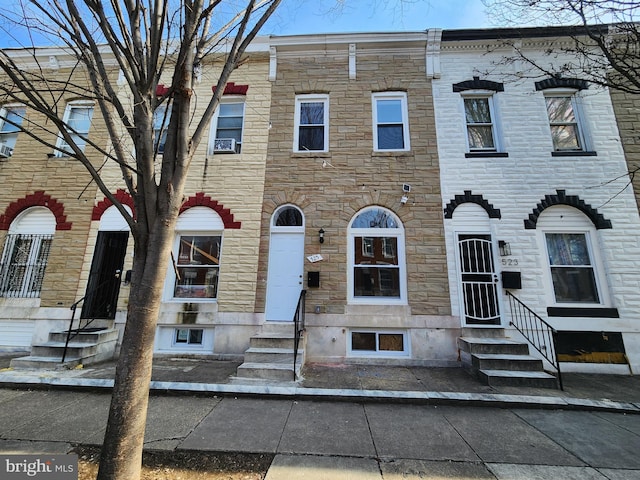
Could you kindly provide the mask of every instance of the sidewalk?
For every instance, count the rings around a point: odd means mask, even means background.
[[[640,478],[640,414],[640,396],[640,377],[566,374],[564,390],[489,387],[478,382],[460,368],[449,368],[307,365],[304,381],[297,386],[234,385],[228,378],[236,372],[237,362],[168,357],[155,359],[144,449],[176,455],[194,453],[213,456],[230,452],[262,456],[267,462],[265,480],[400,480],[436,479],[525,480],[537,479],[590,480],[630,480]],[[75,445],[99,446],[104,436],[110,398],[110,387],[115,369],[113,361],[81,369],[42,372],[9,370],[9,358],[0,356],[0,453],[64,454],[73,451]]]
[[[536,388],[487,386],[478,381],[461,368],[442,368],[362,365],[327,365],[313,364],[305,366],[302,383],[288,385],[240,384],[232,383],[231,378],[235,374],[238,362],[168,356],[154,358],[151,390],[157,392],[188,393],[203,393],[234,396],[257,395],[265,397],[333,400],[394,401],[430,404],[449,404],[551,408],[595,409],[640,414],[640,376],[607,375],[567,373],[563,374],[564,390]],[[115,370],[114,361],[72,370],[29,371],[8,369],[11,355],[0,356],[0,386],[13,386],[102,389],[111,389]]]

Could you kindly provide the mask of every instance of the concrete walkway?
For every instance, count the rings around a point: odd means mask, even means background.
[[[235,385],[229,381],[238,363],[178,358],[157,358],[155,364],[145,440],[146,450],[259,453],[273,458],[265,480],[473,479],[514,480],[550,479],[623,480],[640,479],[640,380],[636,377],[566,374],[564,391],[483,386],[459,368],[442,368],[308,365],[304,381],[298,386]],[[0,448],[0,453],[67,453],[76,445],[101,445],[106,423],[114,368],[112,363],[82,369],[44,372],[19,372],[0,365]]]

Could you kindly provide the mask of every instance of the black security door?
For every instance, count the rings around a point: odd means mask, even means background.
[[[129,233],[125,232],[100,231],[98,235],[84,302],[80,318],[93,318],[114,319],[116,310],[122,271]]]

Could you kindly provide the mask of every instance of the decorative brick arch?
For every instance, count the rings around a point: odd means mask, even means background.
[[[469,190],[465,190],[463,195],[456,195],[446,206],[444,210],[444,218],[449,219],[453,218],[454,210],[460,205],[464,203],[474,203],[482,207],[487,213],[490,218],[501,218],[501,212],[480,195],[474,194]]]
[[[40,206],[48,208],[52,213],[56,220],[56,230],[70,230],[72,226],[72,222],[67,222],[63,204],[43,191],[38,191],[28,195],[23,198],[11,203],[5,210],[4,214],[0,215],[0,230],[8,230],[12,222],[20,213],[28,208],[36,206]]]
[[[94,206],[92,213],[92,220],[100,220],[105,211],[110,207],[113,206],[113,202],[109,198],[105,198]],[[121,203],[130,207],[135,216],[134,208],[134,204],[132,196],[127,192],[121,189],[118,189],[114,196]]]
[[[566,195],[565,190],[557,190],[555,195],[547,195],[540,202],[524,222],[525,229],[535,229],[537,225],[537,221],[540,215],[545,209],[555,205],[566,205],[576,208],[584,213],[592,222],[597,229],[608,229],[612,228],[612,223],[590,205],[586,203],[576,195]]]
[[[500,83],[488,80],[482,80],[478,77],[473,77],[473,79],[453,84],[453,92],[463,92],[469,90],[489,90],[497,92],[504,92],[504,87],[502,83]]]
[[[535,87],[536,91],[538,91],[555,88],[569,88],[577,90],[583,90],[588,88],[589,86],[587,81],[582,79],[570,78],[551,77],[541,81],[535,82]]]
[[[230,211],[230,209],[224,208],[224,206],[202,192],[198,192],[193,196],[189,197],[181,206],[180,213],[182,213],[190,208],[197,206],[203,206],[208,207],[216,211],[220,215],[226,229],[241,229],[241,222],[234,221],[234,216]]]

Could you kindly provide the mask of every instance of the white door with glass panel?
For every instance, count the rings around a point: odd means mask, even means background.
[[[499,301],[499,279],[495,266],[491,236],[487,234],[458,234],[458,266],[462,316],[464,326],[484,326],[501,324]]]
[[[285,206],[277,210],[272,219],[269,252],[265,314],[265,321],[292,321],[303,285],[304,236],[304,220],[301,211],[295,206]]]

